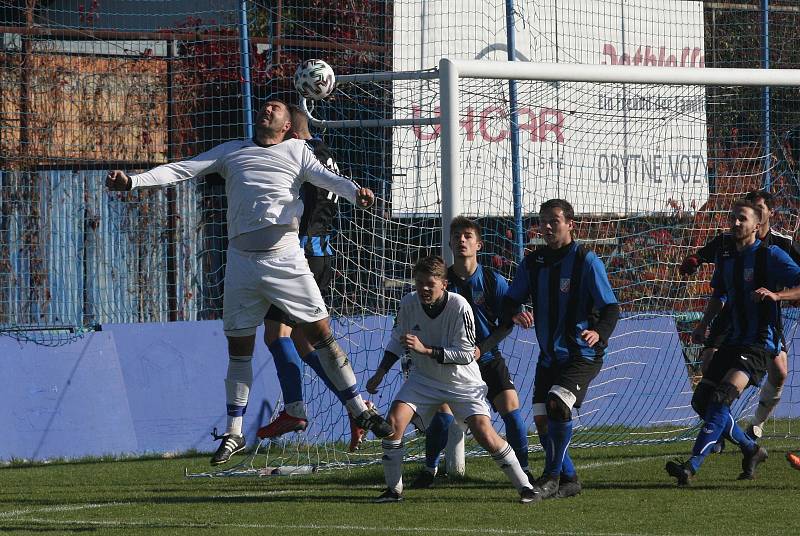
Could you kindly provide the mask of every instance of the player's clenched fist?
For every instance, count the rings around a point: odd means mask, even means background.
[[[112,170],[107,174],[106,181],[106,186],[109,190],[118,191],[127,191],[131,189],[131,181],[124,171],[120,170]]]
[[[374,203],[375,197],[373,193],[370,189],[366,188],[360,188],[357,193],[356,198],[356,202],[359,206],[363,208],[367,208],[371,207]]]

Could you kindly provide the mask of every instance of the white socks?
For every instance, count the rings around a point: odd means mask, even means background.
[[[760,392],[759,401],[754,415],[752,424],[759,427],[762,427],[780,401],[783,389],[783,386],[777,388],[768,381],[766,381]]]
[[[402,471],[402,462],[404,455],[404,447],[401,440],[382,439],[383,454],[382,461],[386,485],[389,489],[399,494],[403,492]]]
[[[518,492],[525,488],[530,488],[531,486],[527,476],[523,471],[517,458],[513,450],[507,442],[499,451],[491,454],[492,458],[512,483]]]
[[[242,435],[242,424],[249,397],[249,393],[253,378],[252,365],[252,356],[229,356],[227,375],[225,379],[227,412],[228,416],[227,421],[226,433],[234,435]]]

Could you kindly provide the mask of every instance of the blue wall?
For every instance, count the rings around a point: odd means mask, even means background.
[[[101,330],[61,347],[47,347],[0,337],[0,408],[0,425],[5,437],[0,444],[0,459],[41,459],[96,455],[180,452],[189,449],[209,451],[215,447],[208,432],[214,427],[225,429],[225,406],[223,380],[227,365],[226,344],[220,321],[106,325]],[[696,419],[689,406],[691,391],[674,322],[669,316],[620,322],[606,359],[604,369],[593,383],[577,421],[579,426],[620,425],[643,427],[665,425],[676,428],[694,425]],[[351,319],[333,326],[343,346],[350,354],[361,386],[380,360],[391,318]],[[258,344],[254,361],[255,376],[245,433],[251,439],[260,423],[268,422],[280,397],[271,357],[263,344]],[[348,427],[344,411],[334,398],[309,377],[305,384],[310,413],[319,415],[306,434],[310,441],[330,441],[342,437]],[[520,393],[524,415],[532,428],[529,410],[537,350],[533,330],[517,331],[502,347]],[[778,416],[800,417],[800,374],[791,371]],[[396,369],[385,379],[385,388],[373,401],[385,412],[401,380]]]

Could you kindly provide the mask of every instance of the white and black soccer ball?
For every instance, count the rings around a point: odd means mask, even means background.
[[[325,61],[318,59],[312,59],[303,62],[298,67],[294,75],[294,85],[296,89],[303,97],[313,100],[320,100],[325,98],[330,95],[335,86],[335,75],[333,70]]]

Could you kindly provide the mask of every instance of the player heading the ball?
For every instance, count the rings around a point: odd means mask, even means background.
[[[369,208],[374,202],[374,193],[321,164],[308,142],[300,139],[285,139],[291,128],[290,112],[286,104],[278,100],[271,100],[262,107],[256,117],[254,138],[228,141],[187,160],[166,164],[130,177],[122,170],[108,172],[106,184],[109,189],[122,191],[145,187],[158,187],[213,173],[219,173],[224,178],[228,204],[227,215],[229,242],[225,275],[223,305],[223,324],[228,346],[228,365],[225,387],[228,420],[226,434],[213,436],[222,442],[211,460],[212,465],[224,464],[247,444],[242,434],[242,421],[247,407],[253,376],[252,360],[256,330],[272,305],[276,305],[290,317],[317,351],[321,363],[337,390],[346,390],[357,383],[347,356],[337,343],[330,328],[328,311],[300,245],[297,227],[304,211],[299,192],[303,183],[310,182],[335,194],[362,208]],[[368,408],[359,395],[356,412],[359,423],[380,437],[390,435],[392,427],[372,408]]]

